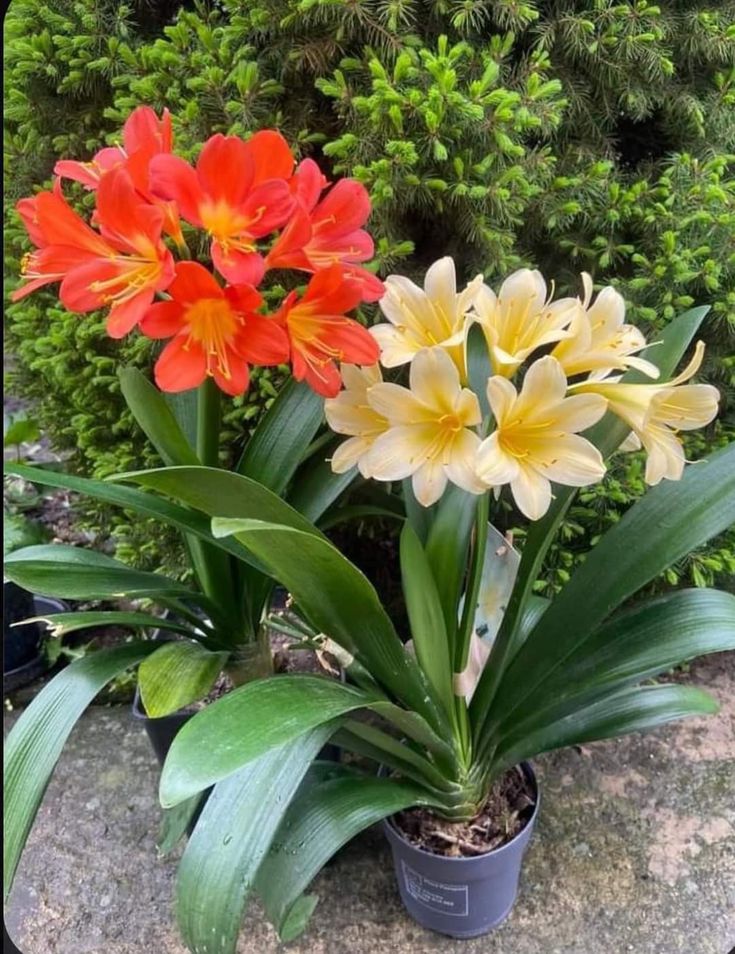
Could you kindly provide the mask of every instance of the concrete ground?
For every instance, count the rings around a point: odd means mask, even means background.
[[[722,654],[694,664],[687,680],[711,690],[723,703],[717,717],[673,724],[652,733],[549,755],[537,760],[544,793],[539,825],[526,858],[519,899],[511,918],[493,935],[469,941],[452,941],[419,928],[403,911],[395,886],[388,850],[379,830],[370,831],[347,847],[314,884],[321,899],[308,933],[284,950],[299,954],[460,954],[728,954],[735,943],[735,654]],[[145,735],[124,709],[91,709],[75,730],[50,785],[20,867],[6,916],[10,933],[23,954],[186,954],[173,921],[172,906],[176,857],[158,861],[154,843],[159,819],[156,803],[157,768]],[[237,954],[272,954],[283,949],[258,911],[251,907],[243,927]],[[6,728],[16,716],[6,714]]]

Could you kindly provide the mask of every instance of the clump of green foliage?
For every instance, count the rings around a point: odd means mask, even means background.
[[[702,376],[723,390],[723,413],[704,441],[689,442],[694,456],[733,437],[735,264],[735,2],[685,0],[550,0],[232,0],[120,4],[107,0],[15,0],[6,21],[7,197],[16,198],[47,178],[58,155],[89,156],[141,101],[173,112],[178,143],[185,150],[217,130],[245,134],[268,125],[281,129],[301,155],[314,155],[330,175],[352,175],[367,184],[375,206],[371,224],[382,275],[396,269],[417,277],[440,255],[453,254],[468,278],[481,269],[492,283],[523,264],[555,277],[560,292],[578,291],[580,270],[618,286],[630,304],[631,319],[652,333],[692,303],[712,304],[704,332],[710,349]],[[100,323],[66,315],[45,295],[8,309],[8,338],[18,357],[17,387],[47,399],[38,414],[57,442],[76,447],[78,468],[98,474],[146,464],[149,450],[133,432],[113,380],[116,363],[149,364],[149,343],[133,338],[119,345],[105,340]],[[560,583],[586,545],[621,515],[642,489],[639,460],[633,455],[617,466],[603,485],[582,495],[549,566],[548,587]],[[732,572],[735,542],[730,536],[668,572],[668,582],[710,583]],[[231,415],[232,436],[240,437],[274,389],[268,374]],[[14,269],[23,243],[11,228],[6,261]],[[31,37],[24,28],[29,20],[47,25]],[[133,528],[121,524],[120,538],[135,542]]]

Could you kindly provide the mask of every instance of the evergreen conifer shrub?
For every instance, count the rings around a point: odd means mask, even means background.
[[[116,3],[109,0],[13,0],[6,21],[6,199],[11,203],[50,175],[56,157],[90,156],[140,102],[173,112],[177,141],[183,149],[217,131],[246,135],[259,127],[276,126],[329,173],[354,176],[369,186],[375,210],[371,221],[382,275],[395,268],[418,275],[441,254],[452,254],[468,277],[482,270],[491,283],[522,264],[540,267],[565,292],[579,291],[579,272],[586,269],[600,284],[614,280],[629,303],[631,319],[653,332],[695,301],[713,306],[704,331],[710,355],[702,376],[723,390],[725,409],[715,427],[687,444],[692,457],[733,438],[735,294],[735,2],[552,0],[240,0]],[[66,314],[40,294],[6,309],[6,331],[17,360],[15,388],[41,399],[41,422],[59,445],[73,448],[76,468],[97,475],[149,463],[151,454],[124,411],[113,370],[118,362],[149,366],[149,343],[135,337],[118,344],[105,338],[101,322]],[[641,490],[639,459],[624,458],[602,486],[582,495],[553,554],[544,586],[559,585],[589,541],[614,522]],[[699,585],[730,576],[735,568],[733,535],[695,553],[662,582],[673,584],[683,575]],[[231,438],[243,434],[278,385],[266,372],[230,413]],[[6,266],[13,275],[25,247],[11,213],[6,242]],[[136,558],[136,532],[123,521],[115,524],[125,557]],[[31,34],[28,23],[44,25]]]

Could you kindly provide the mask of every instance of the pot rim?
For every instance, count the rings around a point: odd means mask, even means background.
[[[532,784],[535,791],[536,799],[533,812],[522,829],[506,843],[476,856],[450,857],[431,852],[412,844],[403,834],[392,819],[396,816],[392,815],[382,820],[382,824],[387,833],[397,838],[407,850],[420,856],[434,859],[446,864],[479,863],[491,856],[498,856],[511,847],[532,828],[536,821],[541,803],[541,796],[539,782],[533,767],[529,761],[524,760],[518,764]]]
[[[157,722],[161,722],[171,719],[179,719],[185,716],[193,716],[195,711],[187,712],[185,706],[164,716],[152,717],[147,714],[143,706],[139,685],[136,681],[135,692],[131,706],[132,714],[134,718],[144,721]]]

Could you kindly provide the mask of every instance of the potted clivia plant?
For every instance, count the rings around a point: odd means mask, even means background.
[[[586,275],[584,298],[550,301],[541,275],[525,269],[509,277],[496,295],[478,279],[457,295],[453,262],[444,258],[429,270],[423,291],[401,276],[389,276],[380,306],[389,321],[372,329],[385,367],[408,370],[408,381],[383,381],[380,366],[342,365],[343,390],[324,404],[328,423],[347,439],[332,455],[333,469],[385,482],[402,482],[407,514],[400,541],[401,577],[411,629],[411,646],[403,645],[369,581],[318,530],[258,516],[243,519],[224,514],[211,522],[215,537],[236,541],[288,589],[314,640],[338,652],[348,675],[346,684],[302,673],[244,684],[193,717],[176,737],[163,769],[159,796],[170,809],[215,786],[180,861],[177,892],[178,923],[189,949],[234,952],[242,913],[253,887],[284,941],[302,932],[318,898],[303,892],[330,856],[359,831],[382,819],[393,851],[400,894],[412,915],[422,924],[457,938],[483,934],[504,920],[515,900],[521,860],[539,809],[539,790],[529,759],[546,750],[654,727],[670,720],[715,712],[716,702],[700,689],[651,679],[694,655],[735,648],[735,596],[709,589],[687,589],[630,604],[631,597],[672,563],[735,520],[735,448],[730,446],[687,468],[678,432],[707,424],[717,413],[718,392],[710,385],[688,383],[703,358],[699,342],[683,372],[675,373],[707,310],[700,307],[676,318],[649,348],[639,330],[625,323],[623,299],[610,287],[594,298]],[[653,486],[598,543],[561,592],[550,602],[533,594],[542,562],[577,488],[602,480],[609,455],[640,444],[647,451],[646,480]],[[521,556],[488,523],[498,497],[506,494],[531,523]],[[369,762],[327,766],[313,759],[328,738]]]
[[[549,301],[542,276],[524,269],[507,279],[496,296],[478,277],[458,295],[453,261],[444,258],[429,269],[423,290],[397,275],[378,288],[358,265],[370,255],[352,203],[317,216],[318,194],[284,164],[283,179],[296,197],[288,222],[265,259],[265,266],[304,268],[342,258],[312,278],[303,298],[291,292],[271,320],[289,336],[293,372],[316,388],[315,428],[302,445],[301,410],[309,389],[244,454],[260,464],[236,474],[212,467],[212,381],[201,391],[197,456],[166,415],[165,468],[122,476],[94,491],[124,506],[164,516],[228,561],[231,573],[260,581],[242,590],[264,615],[263,593],[277,581],[290,592],[299,632],[339,659],[347,681],[299,673],[247,680],[193,716],[176,735],[164,765],[159,795],[166,810],[183,813],[214,785],[183,854],[178,873],[176,914],[190,950],[234,952],[245,903],[254,887],[283,940],[302,932],[317,900],[303,892],[326,861],[356,833],[383,818],[394,851],[399,888],[415,917],[443,933],[466,937],[489,930],[506,916],[515,898],[520,860],[539,807],[538,787],[529,759],[547,749],[643,729],[678,717],[715,711],[715,702],[701,690],[649,680],[683,659],[735,646],[735,597],[712,590],[687,590],[619,608],[671,563],[723,529],[735,518],[735,449],[728,447],[686,471],[678,431],[705,425],[718,410],[715,388],[687,383],[702,359],[700,343],[685,371],[672,378],[707,310],[701,307],[678,317],[648,349],[641,333],[625,322],[622,298],[609,288],[594,299],[588,278],[583,299]],[[96,669],[91,657],[46,688],[13,729],[6,758],[6,890],[61,745],[80,711],[117,669],[154,658],[162,649],[139,641]],[[196,172],[161,149],[140,189],[149,220],[168,215],[173,201],[185,220],[211,234],[213,266],[227,281],[252,285],[260,272],[229,272],[231,264],[253,269],[254,232],[228,212],[248,189],[224,184],[245,167],[248,187],[275,164],[275,153],[260,161],[231,162],[220,141]],[[401,573],[412,643],[404,646],[371,584],[320,531],[317,517],[356,474],[402,489],[406,517],[400,540]],[[577,488],[602,479],[607,457],[639,441],[648,453],[646,480],[655,485],[591,551],[586,561],[552,603],[532,595],[545,555]],[[193,306],[191,284],[176,278],[160,305],[147,298],[140,330],[174,336],[157,384],[169,388],[172,362],[183,362],[185,387],[193,387],[191,326],[177,343],[182,312]],[[307,291],[341,294],[356,282],[362,300],[378,299],[387,321],[369,334]],[[520,558],[488,522],[499,494],[509,494],[531,523]],[[250,291],[228,310],[209,305],[203,320],[212,347],[231,331],[230,310],[247,320],[256,307]],[[67,307],[99,307],[100,278],[86,260],[68,289]],[[111,569],[81,551],[64,555],[64,579],[100,581]],[[48,588],[59,568],[44,550],[12,560]],[[323,412],[334,432],[348,439],[333,449],[322,443],[303,465]],[[326,765],[316,757],[329,740],[370,762]],[[103,186],[113,174],[125,186],[125,164],[101,175],[96,235],[108,241]],[[213,624],[229,597],[202,587],[201,608]],[[36,268],[60,268],[35,221]],[[158,391],[136,378],[138,418]],[[158,437],[167,405],[161,397],[145,431]],[[163,577],[144,573],[137,595],[155,595]],[[175,590],[157,601],[186,611],[190,594]],[[252,638],[216,650],[238,663]],[[158,680],[167,688],[181,678],[169,659]],[[276,401],[285,405],[298,386],[289,384]],[[325,240],[333,226],[344,242]],[[202,621],[189,611],[192,635]],[[278,436],[292,426],[291,446]],[[209,283],[208,301],[222,300]]]
[[[59,161],[53,188],[20,201],[16,207],[35,249],[22,262],[23,285],[12,296],[16,300],[49,283],[60,282],[59,297],[66,309],[82,314],[107,307],[106,331],[115,339],[134,331],[164,342],[154,366],[155,385],[135,368],[120,368],[120,386],[132,414],[166,465],[136,475],[126,483],[88,479],[17,463],[5,471],[37,484],[75,491],[181,530],[191,570],[191,582],[133,569],[95,550],[62,545],[23,546],[5,557],[5,576],[33,593],[76,600],[134,600],[151,608],[55,613],[42,617],[58,635],[108,624],[164,636],[94,652],[66,668],[24,712],[9,737],[6,752],[10,856],[6,853],[6,885],[59,750],[80,714],[105,684],[130,667],[139,666],[135,713],[142,718],[161,761],[175,733],[222,676],[233,686],[274,672],[267,618],[275,581],[265,566],[234,540],[213,537],[209,516],[263,517],[311,531],[323,516],[333,523],[350,510],[337,506],[356,474],[333,474],[325,458],[323,398],[336,395],[342,384],[335,357],[372,365],[380,352],[374,337],[348,313],[384,294],[382,282],[362,264],[373,256],[373,241],[363,227],[371,210],[366,188],[349,178],[330,184],[311,158],[297,164],[287,141],[275,130],[258,131],[248,140],[216,134],[201,147],[195,168],[174,153],[171,117],[141,106],[127,118],[120,145],[100,150],[90,162]],[[247,391],[252,366],[284,365],[284,385],[250,437],[225,469],[220,458],[222,402]],[[81,182],[95,202],[89,222],[76,213],[61,191],[63,179]],[[258,287],[266,275],[278,277],[268,310]],[[197,806],[197,798],[175,817],[184,828]],[[51,748],[36,750],[44,731],[54,736]],[[375,502],[360,510],[382,510]]]

